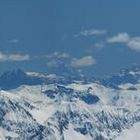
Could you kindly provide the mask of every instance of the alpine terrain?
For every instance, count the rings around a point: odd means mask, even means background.
[[[92,77],[88,78],[84,76],[76,75],[70,78],[67,76],[60,76],[53,74],[43,74],[32,72],[24,72],[20,69],[6,72],[0,76],[0,88],[1,86],[0,95],[0,139],[3,140],[125,140],[131,140],[135,139],[139,136],[140,120],[140,67],[136,66],[129,68],[121,69],[119,73],[103,79],[99,79]]]

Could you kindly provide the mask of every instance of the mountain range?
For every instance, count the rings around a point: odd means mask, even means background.
[[[121,69],[119,73],[102,79],[93,76],[87,77],[81,74],[65,73],[65,75],[47,74],[32,72],[25,72],[19,69],[10,71],[3,73],[0,77],[0,139],[5,140],[74,140],[124,140],[122,139],[132,140],[132,137],[124,138],[128,135],[133,136],[138,136],[138,132],[133,130],[138,130],[140,127],[140,67],[134,65],[133,67]]]

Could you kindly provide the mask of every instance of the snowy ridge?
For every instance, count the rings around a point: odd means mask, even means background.
[[[119,137],[124,131],[130,129],[138,122],[140,122],[140,92],[139,87],[137,90],[119,89],[112,89],[96,83],[92,83],[84,84],[81,82],[76,82],[69,84],[65,85],[61,84],[51,84],[37,85],[31,86],[23,85],[18,88],[7,91],[0,91],[0,135],[1,139],[27,140],[30,139],[41,140],[39,139],[48,140],[68,140],[72,139],[89,140],[104,140],[115,139]]]
[[[74,140],[72,139],[81,140],[121,140],[123,139],[128,140],[139,136],[136,130],[140,127],[140,68],[132,68],[130,69],[122,69],[119,74],[102,80],[96,80],[91,78],[81,79],[81,77],[74,75],[77,79],[67,78],[69,79],[54,74],[50,75],[31,72],[24,73],[23,71],[19,70],[4,73],[0,78],[0,84],[2,87],[0,93],[0,139],[5,140]],[[9,82],[13,81],[16,77],[16,79],[11,85]]]

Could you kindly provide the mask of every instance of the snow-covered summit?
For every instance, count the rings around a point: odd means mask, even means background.
[[[69,80],[59,76],[55,75],[51,75],[35,73],[30,72],[26,73],[20,70],[9,72],[4,73],[0,78],[1,84],[3,88],[0,91],[0,139],[17,140],[27,140],[31,139],[38,140],[70,140],[74,139],[81,140],[114,140],[122,137],[127,130],[133,130],[133,126],[134,126],[140,123],[140,95],[139,70],[137,69],[132,71],[132,70],[121,70],[122,72],[118,75],[120,80],[122,77],[122,81],[120,81],[116,84],[117,88],[105,84],[100,81],[88,81],[80,79],[73,79]],[[128,77],[131,75],[135,78],[136,82],[132,82],[127,79],[125,83],[123,80],[124,77]],[[6,86],[11,86],[7,89]],[[107,80],[110,82],[110,79]]]
[[[124,131],[131,128],[134,124],[140,121],[140,115],[139,110],[140,98],[139,89],[134,91],[126,90],[119,90],[108,88],[99,84],[95,83],[84,84],[82,83],[72,83],[74,84],[63,85],[57,84],[35,85],[30,86],[28,85],[23,85],[18,88],[7,91],[0,91],[0,117],[1,123],[0,127],[1,133],[1,138],[10,139],[15,139],[26,140],[30,139],[41,140],[64,140],[76,138],[83,140],[94,140],[115,139]]]

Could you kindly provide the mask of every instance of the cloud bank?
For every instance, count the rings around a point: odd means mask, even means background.
[[[50,58],[55,58],[53,57],[58,58],[69,58],[71,56],[67,53],[63,52],[56,52],[58,51],[51,53],[53,54],[48,54],[43,57]]]
[[[92,56],[85,56],[83,57],[78,59],[76,58],[72,59],[71,64],[72,67],[85,67],[95,65],[96,61]]]
[[[128,47],[138,52],[140,52],[140,37],[135,37],[133,38],[127,43]]]
[[[0,61],[26,61],[30,60],[30,56],[28,55],[14,54],[5,54],[1,52],[0,53]]]
[[[126,33],[120,33],[117,35],[107,39],[107,42],[112,43],[124,43],[129,41],[130,39],[129,35]]]
[[[123,43],[129,47],[129,48],[138,52],[140,52],[140,37],[129,37],[131,36],[127,33],[119,33],[118,35],[108,38],[107,41],[109,43]]]
[[[105,30],[92,29],[90,30],[85,30],[80,32],[79,34],[75,35],[75,37],[84,36],[95,36],[105,34],[108,32]]]

